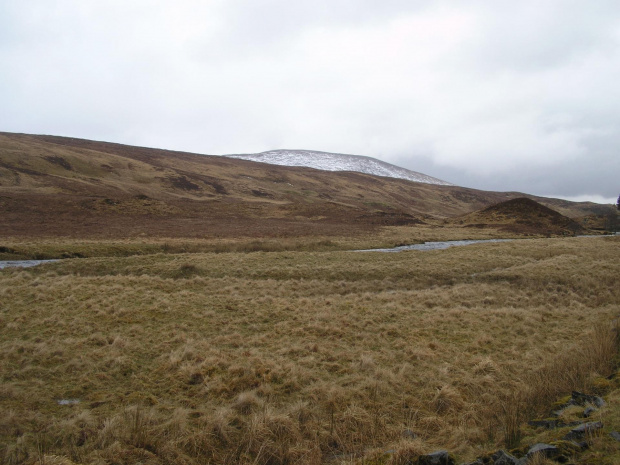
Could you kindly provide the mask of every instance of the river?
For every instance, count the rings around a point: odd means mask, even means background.
[[[515,239],[487,239],[485,240],[463,240],[451,241],[427,242],[420,244],[405,245],[392,248],[374,249],[357,250],[357,252],[398,252],[410,250],[426,251],[446,249],[452,247],[464,246],[474,244],[483,243],[506,242],[514,240]]]
[[[45,263],[55,262],[59,260],[12,260],[8,261],[0,261],[0,269],[11,267],[23,267],[21,268],[36,266]]]
[[[435,250],[441,250],[453,247],[464,246],[481,243],[486,243],[507,242],[517,240],[529,240],[527,239],[488,239],[484,240],[461,240],[451,241],[427,242],[420,244],[405,245],[392,248],[356,250],[356,252],[398,252],[410,250],[426,251]],[[609,237],[611,235],[586,235],[582,236],[575,236],[577,237],[586,238]],[[620,235],[617,231],[614,235]]]

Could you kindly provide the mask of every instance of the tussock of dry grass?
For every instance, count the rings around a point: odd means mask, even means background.
[[[170,254],[73,260],[32,269],[0,271],[0,344],[1,376],[0,455],[6,463],[28,463],[51,455],[78,463],[245,463],[268,464],[346,462],[393,448],[390,463],[403,463],[419,452],[446,447],[465,460],[486,449],[518,440],[521,420],[561,394],[588,385],[595,377],[608,374],[617,345],[610,325],[620,311],[620,251],[617,238],[516,241],[428,252],[389,253],[309,252]],[[60,399],[80,399],[78,404],[58,405]],[[416,440],[402,436],[406,430],[416,435]]]
[[[0,242],[0,260],[106,257],[124,257],[134,255],[200,253],[240,253],[302,251],[325,251],[379,248],[433,241],[472,239],[481,239],[518,237],[491,229],[472,230],[454,227],[439,227],[430,225],[415,227],[388,227],[358,231],[346,237],[323,236],[262,238],[258,239],[254,236],[216,239],[212,238],[162,238],[140,237],[128,239],[91,240],[66,238],[38,239],[15,237],[3,238]]]

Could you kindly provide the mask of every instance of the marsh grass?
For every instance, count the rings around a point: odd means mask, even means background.
[[[326,252],[185,253],[72,260],[24,270],[8,269],[0,272],[1,388],[0,455],[6,463],[34,463],[44,455],[78,463],[220,463],[229,464],[352,463],[367,458],[402,464],[420,452],[445,447],[465,460],[491,448],[518,443],[524,419],[547,410],[550,402],[609,373],[617,352],[617,320],[620,308],[618,238],[584,239],[574,238],[489,244],[432,252],[378,253]],[[60,399],[79,399],[79,403],[58,405]],[[392,448],[391,458],[380,455]]]
[[[434,241],[469,239],[480,239],[518,237],[492,229],[482,230],[466,230],[454,227],[439,227],[430,226],[372,228],[367,231],[357,230],[348,237],[320,236],[296,237],[264,237],[242,236],[234,238],[163,238],[137,237],[129,239],[102,239],[94,240],[66,238],[41,238],[15,237],[3,238],[0,242],[0,260],[27,259],[51,259],[101,257],[124,257],[136,255],[198,253],[240,253],[302,251],[308,252],[380,248]]]

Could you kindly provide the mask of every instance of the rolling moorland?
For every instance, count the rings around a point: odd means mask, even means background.
[[[0,269],[0,462],[15,464],[407,464],[432,451],[447,448],[460,464],[503,448],[521,456],[530,444],[559,441],[570,427],[548,430],[527,421],[549,415],[554,403],[576,390],[604,396],[608,405],[592,414],[605,425],[601,433],[587,438],[589,449],[580,452],[561,440],[568,463],[614,464],[620,460],[620,448],[608,433],[620,429],[620,381],[618,371],[618,318],[620,314],[620,237],[572,237],[616,213],[605,206],[418,183],[353,173],[335,173],[48,136],[0,134],[0,258],[66,258],[30,269]],[[385,253],[352,251],[433,240],[511,238],[517,240],[424,252]],[[560,414],[567,425],[582,415],[576,407]],[[536,456],[529,463],[557,463]]]
[[[0,236],[97,238],[101,239],[137,237],[232,238],[248,237],[259,238],[338,236],[347,237],[376,231],[382,226],[435,224],[440,220],[466,214],[517,197],[529,197],[571,218],[607,214],[613,207],[589,203],[576,203],[512,193],[489,192],[452,186],[440,186],[350,172],[329,172],[306,168],[270,165],[216,156],[206,156],[68,138],[0,133],[0,209],[4,220],[0,225]]]

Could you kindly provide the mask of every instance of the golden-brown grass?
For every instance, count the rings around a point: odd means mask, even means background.
[[[620,311],[620,253],[618,238],[575,238],[518,241],[454,248],[442,251],[391,254],[342,252],[288,252],[164,254],[70,260],[31,269],[0,271],[0,390],[0,457],[7,463],[32,463],[47,457],[79,463],[245,463],[267,464],[351,462],[366,456],[378,462],[403,463],[422,452],[444,447],[463,459],[519,439],[521,422],[528,415],[545,410],[552,399],[610,372],[617,347],[611,324]],[[58,400],[80,400],[60,406]]]
[[[330,251],[393,247],[401,245],[420,243],[427,241],[442,241],[472,239],[513,238],[520,236],[491,229],[464,229],[460,227],[443,227],[428,225],[413,228],[396,226],[360,231],[345,237],[337,236],[281,237],[269,237],[257,238],[252,236],[220,239],[208,238],[141,237],[128,239],[101,239],[43,238],[5,237],[0,240],[0,260],[25,259],[47,259],[103,257],[119,257],[160,253],[169,254],[192,253],[216,253],[237,252],[241,253],[299,251]]]

